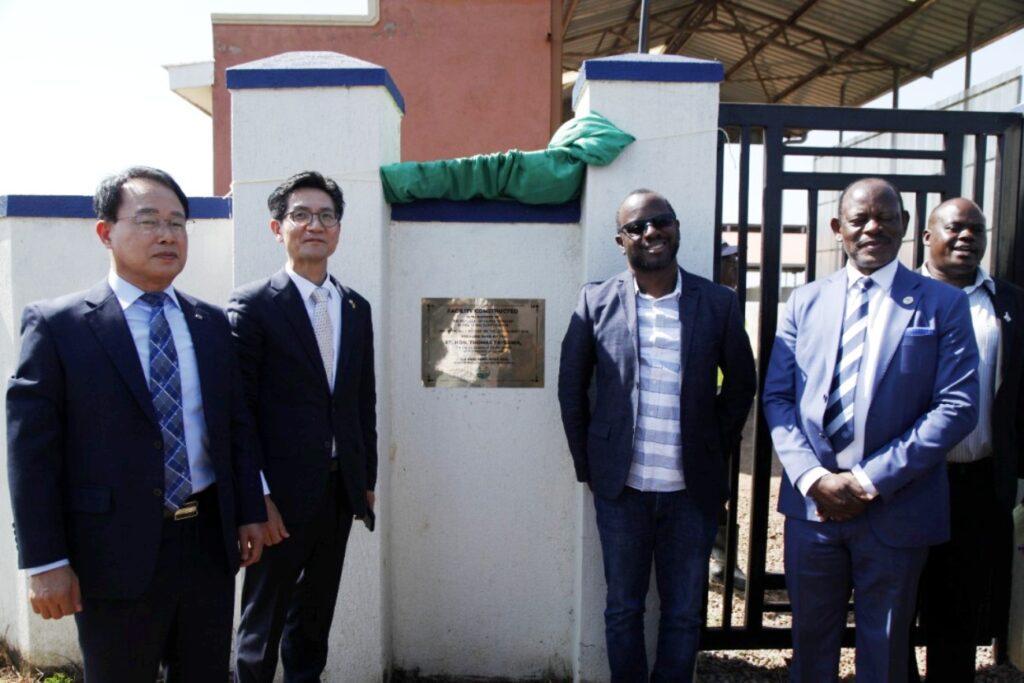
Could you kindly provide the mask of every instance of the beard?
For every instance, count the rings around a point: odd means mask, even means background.
[[[627,250],[627,261],[633,271],[638,272],[651,272],[660,271],[676,264],[676,258],[679,248],[679,240],[666,240],[666,250],[656,254],[650,254],[638,245],[634,245],[633,249]]]

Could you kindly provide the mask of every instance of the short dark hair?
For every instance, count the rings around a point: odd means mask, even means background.
[[[892,183],[884,179],[875,177],[864,177],[856,180],[847,185],[841,192],[837,206],[837,215],[842,219],[842,209],[845,198],[850,189],[857,184],[869,181],[880,183],[890,188],[895,195],[897,199],[901,216],[906,213],[901,194],[897,187]]]
[[[277,187],[269,196],[267,202],[272,218],[278,221],[283,220],[287,208],[289,195],[296,190],[304,188],[319,189],[331,196],[338,219],[342,217],[345,204],[342,191],[335,181],[315,171],[304,171],[291,176]]]
[[[620,228],[618,216],[619,210],[626,201],[633,196],[642,195],[651,195],[657,197],[663,201],[674,217],[677,215],[674,209],[667,198],[655,191],[645,188],[638,188],[627,194],[616,211],[615,222],[617,230]]]
[[[135,166],[124,170],[117,174],[107,177],[98,186],[93,197],[93,206],[98,219],[109,221],[115,221],[122,202],[122,189],[125,184],[136,179],[147,179],[163,185],[174,192],[184,209],[185,217],[189,218],[189,204],[186,195],[174,179],[166,172],[156,168],[141,166]]]

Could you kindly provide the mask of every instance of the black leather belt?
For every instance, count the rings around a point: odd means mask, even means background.
[[[163,520],[183,521],[197,517],[202,509],[208,512],[212,509],[215,509],[216,501],[216,485],[214,484],[187,499],[178,509],[173,511],[166,508],[163,509]]]

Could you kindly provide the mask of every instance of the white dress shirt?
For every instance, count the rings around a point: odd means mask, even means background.
[[[333,332],[333,353],[334,363],[328,378],[329,385],[333,391],[340,350],[342,318],[341,308],[342,304],[342,298],[340,293],[328,276],[322,284],[314,283],[295,272],[289,263],[285,269],[290,278],[300,292],[311,326],[315,324],[314,319],[315,304],[311,298],[312,294],[316,288],[323,287],[328,293],[328,314]]]
[[[979,351],[978,375],[980,387],[978,409],[979,418],[976,428],[947,454],[947,461],[957,463],[970,463],[992,455],[992,406],[999,376],[1000,327],[992,299],[995,293],[995,283],[983,269],[979,267],[974,283],[962,289],[968,296],[974,332]],[[927,277],[933,277],[926,262],[919,271]]]
[[[878,355],[883,335],[892,320],[893,304],[890,294],[895,275],[899,265],[897,258],[868,276],[873,280],[875,290],[869,302],[867,332],[863,354],[858,374],[854,402],[854,436],[852,442],[836,455],[838,466],[842,469],[850,470],[867,493],[873,497],[877,495],[877,490],[860,465],[864,457],[864,439],[867,416],[870,408],[875,377],[878,369]],[[853,266],[852,260],[846,264],[847,284],[846,310],[859,303],[859,288],[856,284],[865,276]],[[797,489],[806,497],[812,485],[830,471],[822,467],[815,467],[799,477],[796,483]]]

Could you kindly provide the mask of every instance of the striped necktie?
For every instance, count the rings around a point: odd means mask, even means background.
[[[177,510],[188,498],[192,492],[190,473],[184,430],[181,385],[177,353],[169,325],[164,312],[164,305],[168,295],[161,292],[143,294],[140,298],[150,307],[149,372],[149,387],[154,408],[159,422],[164,444],[164,505],[171,510]]]
[[[869,278],[864,277],[855,284],[859,289],[859,301],[848,313],[843,323],[843,328],[838,357],[824,417],[825,431],[830,438],[835,453],[841,453],[854,440],[854,407],[858,375],[867,334],[867,315],[874,282]]]

